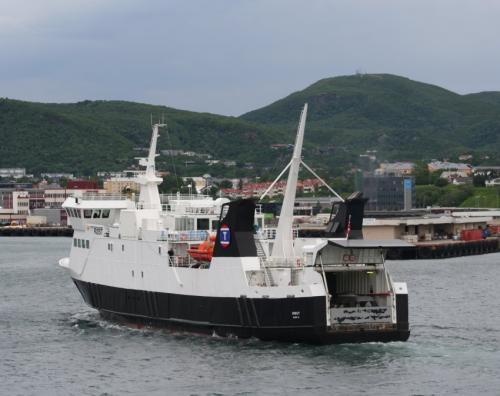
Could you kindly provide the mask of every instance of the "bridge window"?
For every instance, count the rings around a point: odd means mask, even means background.
[[[99,209],[94,209],[93,212],[93,218],[100,218],[101,212],[101,210]]]
[[[77,247],[77,240],[75,237],[73,240],[73,246],[76,247]]]
[[[109,218],[110,212],[110,210],[108,209],[106,209],[102,211],[102,218]]]
[[[92,210],[90,209],[85,209],[84,212],[84,218],[91,218],[92,216]]]
[[[88,249],[91,247],[88,245],[90,245],[89,240],[85,240],[85,248]]]
[[[79,239],[77,239],[77,244],[78,248],[81,248],[81,240]]]
[[[194,228],[194,218],[182,217],[180,218],[176,218],[175,220],[176,230],[180,231],[193,230]]]
[[[197,219],[197,230],[209,230],[209,219],[207,218],[201,218]]]

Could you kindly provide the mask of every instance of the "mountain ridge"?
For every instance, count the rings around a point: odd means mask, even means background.
[[[149,120],[152,114],[157,117],[164,115],[169,126],[167,136],[159,141],[159,149],[175,148],[210,154],[215,158],[235,160],[241,163],[250,162],[263,167],[268,166],[282,154],[270,148],[275,143],[293,143],[297,122],[304,102],[309,102],[309,108],[304,155],[308,161],[328,172],[340,174],[343,168],[356,166],[358,155],[368,150],[376,150],[380,160],[409,159],[454,158],[465,152],[474,153],[476,159],[490,157],[490,162],[500,149],[500,92],[490,91],[461,95],[440,87],[389,74],[360,74],[356,75],[325,78],[268,105],[236,117],[194,112],[163,106],[124,101],[82,101],[74,103],[40,103],[0,98],[0,167],[25,167],[30,171],[80,171],[84,174],[90,174],[98,170],[120,170],[131,164],[136,154],[133,148],[147,146],[150,136]]]

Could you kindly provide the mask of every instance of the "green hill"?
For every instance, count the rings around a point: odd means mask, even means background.
[[[163,131],[158,143],[159,149],[174,148],[212,155],[216,158],[269,163],[272,156],[270,145],[275,142],[271,136],[280,135],[279,131],[271,133],[271,128],[259,126],[244,120],[205,113],[196,113],[158,106],[127,102],[111,101],[86,101],[73,104],[51,104],[33,103],[2,99],[0,105],[0,167],[25,167],[31,171],[69,171],[89,174],[99,170],[122,170],[134,161],[134,157],[144,155],[133,148],[148,146],[151,133],[150,118],[153,114],[157,119],[164,115],[168,125],[168,135]]]
[[[341,150],[358,153],[368,149],[376,149],[382,159],[426,159],[456,156],[461,153],[470,151],[493,154],[500,150],[500,92],[492,92],[469,95],[460,95],[439,87],[392,75],[382,74],[358,75],[323,79],[304,89],[263,108],[244,114],[241,118],[266,125],[289,125],[295,122],[296,109],[304,102],[309,102],[309,112],[307,128],[308,136],[315,144],[332,145]]]
[[[309,102],[309,110],[304,152],[305,160],[331,176],[345,172],[346,167],[357,166],[359,153],[375,149],[379,160],[421,160],[449,158],[454,159],[461,153],[473,153],[475,161],[488,157],[490,162],[497,162],[497,154],[500,150],[500,92],[485,92],[476,94],[460,95],[438,87],[387,74],[347,76],[323,79],[270,105],[237,117],[231,117],[178,110],[166,107],[119,101],[86,101],[70,104],[46,104],[0,99],[0,167],[25,167],[30,171],[66,171],[90,174],[98,170],[121,170],[133,163],[133,158],[141,155],[136,147],[147,147],[150,136],[150,115],[158,118],[164,115],[169,126],[167,135],[159,139],[159,149],[173,148],[209,154],[218,159],[236,160],[240,165],[250,161],[261,168],[272,166],[291,154],[288,150],[271,150],[271,143],[293,143],[298,118],[304,102]],[[210,173],[237,175],[243,168],[227,169],[219,166],[211,168]],[[203,172],[204,165],[201,161],[191,172]],[[166,167],[170,159],[159,157]]]

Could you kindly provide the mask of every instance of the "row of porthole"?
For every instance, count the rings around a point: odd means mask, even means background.
[[[111,251],[112,253],[113,249],[113,243],[108,243],[107,246],[107,250]],[[125,250],[125,248],[123,244],[122,243],[121,248],[122,252],[126,251]]]
[[[133,269],[131,272],[132,277],[136,276],[135,275],[135,271]],[[141,272],[141,278],[145,277],[144,276],[144,275],[143,271],[139,271]]]
[[[90,241],[76,238],[73,238],[73,243],[74,247],[90,249]]]

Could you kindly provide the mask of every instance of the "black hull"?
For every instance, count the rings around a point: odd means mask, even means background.
[[[88,305],[100,311],[103,316],[109,319],[160,327],[224,336],[232,335],[241,338],[255,337],[264,340],[321,344],[404,341],[410,337],[406,318],[402,326],[374,330],[354,328],[347,331],[331,330],[326,326],[326,309],[324,297],[285,298],[281,299],[238,297],[240,298],[194,296],[125,289],[74,280],[75,284]]]

